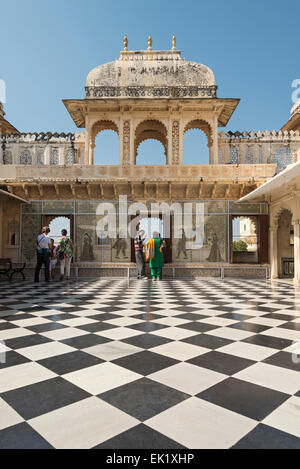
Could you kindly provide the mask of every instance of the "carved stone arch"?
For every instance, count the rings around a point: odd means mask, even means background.
[[[168,131],[165,125],[160,120],[154,119],[147,119],[142,121],[136,126],[135,131],[134,150],[135,160],[135,164],[139,146],[143,141],[151,139],[159,141],[163,145],[164,149],[164,153],[166,157],[166,162],[168,162]]]
[[[92,125],[91,134],[93,144],[95,143],[95,139],[96,137],[101,131],[106,130],[111,130],[115,131],[118,135],[119,137],[119,130],[118,126],[114,121],[110,120],[102,120],[102,119],[97,121]]]
[[[286,205],[280,205],[282,206],[278,207],[275,213],[272,218],[272,226],[278,230],[279,220],[282,214],[286,211],[290,212],[293,220],[294,214],[294,212],[291,206],[284,204]]]
[[[112,120],[100,119],[99,119],[92,125],[90,135],[90,139],[89,143],[91,147],[92,155],[91,161],[95,162],[94,161],[94,150],[96,146],[95,141],[96,138],[99,133],[105,130],[110,130],[115,131],[119,138],[119,128],[116,122]]]
[[[208,121],[201,119],[195,119],[190,121],[185,125],[184,130],[184,134],[189,130],[194,129],[198,129],[204,132],[207,137],[208,142],[208,146],[211,146],[213,141],[212,129],[211,126]]]

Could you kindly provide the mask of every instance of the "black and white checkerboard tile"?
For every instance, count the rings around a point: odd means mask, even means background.
[[[300,351],[295,348],[295,343],[300,342],[300,291],[291,285],[252,280],[179,280],[158,282],[117,279],[59,282],[34,284],[30,281],[0,282],[0,338],[6,351],[5,363],[0,363],[0,448],[164,448],[300,448]]]

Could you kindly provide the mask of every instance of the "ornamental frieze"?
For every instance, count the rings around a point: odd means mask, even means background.
[[[86,97],[96,98],[107,97],[156,97],[197,98],[205,97],[216,98],[216,94],[217,86],[212,86],[203,87],[201,86],[187,86],[179,87],[175,86],[157,87],[148,87],[144,86],[132,87],[121,87],[99,86],[90,86],[85,88],[86,92]]]

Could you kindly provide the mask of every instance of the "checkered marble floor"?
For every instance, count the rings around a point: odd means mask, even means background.
[[[119,279],[43,283],[0,281],[0,337],[6,348],[6,363],[0,363],[0,448],[104,448],[108,449],[245,448],[300,448],[300,351],[295,349],[295,343],[300,342],[300,290],[286,284],[252,280],[178,280],[157,282]]]

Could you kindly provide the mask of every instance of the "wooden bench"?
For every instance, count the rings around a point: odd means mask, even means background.
[[[12,269],[12,263],[10,258],[0,258],[0,275],[6,275],[10,280],[10,272]]]
[[[21,273],[23,280],[25,279],[25,275],[24,275],[23,271],[26,265],[26,263],[12,263],[11,259],[9,258],[0,258],[0,275],[6,275],[10,281],[14,275],[18,273]]]

